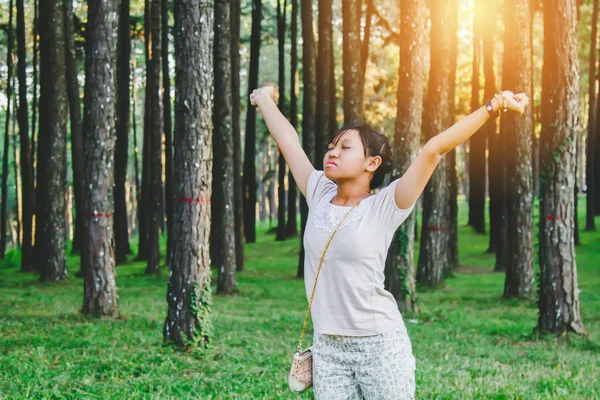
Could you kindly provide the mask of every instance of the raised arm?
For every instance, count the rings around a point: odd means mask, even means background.
[[[273,87],[264,87],[253,91],[250,96],[251,104],[259,108],[269,130],[286,161],[302,194],[306,196],[306,189],[308,180],[311,174],[315,169],[302,148],[299,139],[298,134],[288,120],[284,117],[271,97],[273,91]]]
[[[491,117],[485,107],[483,106],[443,132],[430,139],[424,146],[416,158],[401,178],[395,190],[395,200],[398,207],[402,209],[409,208],[420,196],[443,155],[456,147],[472,136]],[[508,91],[503,92],[506,99],[508,109],[522,114],[529,101],[526,95],[522,93],[516,95]],[[492,103],[495,113],[501,107],[499,99],[494,96]]]

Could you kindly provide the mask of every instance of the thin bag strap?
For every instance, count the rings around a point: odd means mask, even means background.
[[[326,253],[334,236],[341,225],[346,218],[354,209],[361,202],[359,202],[350,209],[344,216],[340,221],[334,230],[325,247],[322,253],[319,264],[317,272],[315,278],[309,303],[305,317],[299,342],[298,347],[298,353],[302,353],[302,344],[312,304],[315,293],[316,286],[317,282],[324,259]]]

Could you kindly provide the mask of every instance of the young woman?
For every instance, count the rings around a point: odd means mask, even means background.
[[[315,398],[324,400],[351,399],[413,399],[415,391],[415,360],[403,320],[393,296],[384,289],[384,265],[388,249],[395,231],[410,213],[443,155],[468,139],[492,116],[497,116],[500,109],[522,113],[530,100],[524,95],[505,91],[492,98],[482,107],[448,129],[429,140],[403,176],[374,194],[370,192],[382,183],[384,175],[392,170],[391,147],[386,137],[364,123],[342,128],[334,137],[323,160],[324,171],[316,171],[301,147],[297,133],[278,109],[271,96],[274,88],[266,87],[252,91],[251,104],[259,108],[270,132],[284,156],[300,190],[307,200],[309,212],[304,238],[305,254],[305,292],[310,297],[321,254],[337,225],[344,218],[327,251],[319,277],[311,310],[314,331],[313,344],[313,381]]]

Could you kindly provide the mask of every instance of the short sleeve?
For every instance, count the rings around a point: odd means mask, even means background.
[[[373,204],[373,211],[376,217],[382,225],[394,230],[398,228],[408,217],[414,208],[416,203],[413,203],[408,209],[402,209],[397,206],[395,199],[395,191],[399,180],[395,180],[387,186],[374,195]]]
[[[306,198],[309,208],[318,203],[326,194],[331,192],[337,190],[336,184],[325,176],[324,171],[316,170],[310,174],[307,184]]]

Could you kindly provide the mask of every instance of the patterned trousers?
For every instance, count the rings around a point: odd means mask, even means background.
[[[389,400],[414,399],[415,389],[415,359],[412,353],[412,347],[404,323],[392,331],[377,335],[361,337],[315,334],[313,342],[313,387],[316,400],[360,400],[364,398],[368,400]]]

